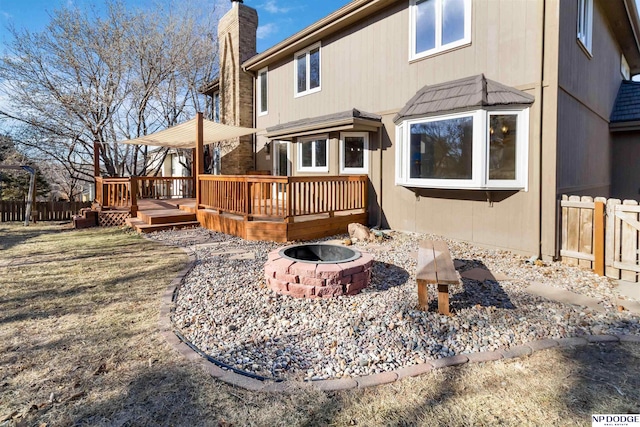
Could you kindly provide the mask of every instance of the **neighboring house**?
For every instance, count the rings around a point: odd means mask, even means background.
[[[634,160],[617,160],[616,141],[625,132],[611,132],[610,119],[621,84],[640,69],[640,22],[634,0],[356,0],[260,54],[254,55],[257,13],[238,1],[221,21],[219,32],[221,48],[221,76],[209,94],[219,97],[221,122],[265,129],[267,133],[237,144],[239,153],[251,148],[255,155],[240,174],[250,169],[271,171],[274,175],[322,175],[367,174],[370,179],[370,224],[402,230],[430,233],[547,258],[557,256],[558,201],[562,194],[613,196],[622,185],[616,181],[630,170],[636,172],[634,187],[640,187]],[[640,130],[640,113],[634,119]]]

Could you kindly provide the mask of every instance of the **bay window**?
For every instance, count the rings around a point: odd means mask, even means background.
[[[528,108],[517,110],[482,110],[426,118],[405,120],[398,124],[396,138],[397,155],[396,172],[396,183],[403,186],[431,188],[470,189],[526,189],[527,184],[528,122]]]

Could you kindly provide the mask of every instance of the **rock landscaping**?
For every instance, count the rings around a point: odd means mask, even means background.
[[[615,290],[615,281],[597,276],[590,271],[555,263],[528,264],[526,258],[505,251],[482,249],[467,243],[446,240],[461,278],[460,284],[449,286],[452,317],[439,315],[436,310],[437,303],[433,294],[429,311],[418,311],[415,275],[417,247],[421,239],[440,237],[387,231],[388,238],[377,242],[358,241],[357,248],[373,256],[370,285],[357,294],[325,298],[302,299],[276,293],[265,282],[265,264],[270,253],[286,245],[264,242],[251,242],[198,228],[152,233],[150,238],[189,248],[197,258],[196,264],[178,289],[172,321],[176,329],[197,348],[218,362],[261,377],[283,379],[332,379],[384,373],[452,356],[512,349],[516,352],[523,344],[538,340],[580,337],[587,335],[640,335],[639,316],[618,307]],[[587,307],[553,300],[538,291],[541,286],[557,288],[564,297],[572,293],[586,296]],[[342,241],[346,236],[338,236],[333,243]],[[533,283],[538,292],[530,292]]]

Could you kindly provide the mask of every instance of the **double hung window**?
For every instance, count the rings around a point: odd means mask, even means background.
[[[318,43],[303,51],[296,53],[294,57],[294,92],[296,97],[320,91],[321,87],[321,61],[320,44]]]
[[[300,138],[298,141],[298,171],[305,172],[328,172],[329,155],[328,142],[328,137],[325,135],[308,138]]]
[[[416,59],[467,44],[471,42],[471,0],[410,0],[410,6],[411,50],[410,59]]]
[[[593,0],[578,0],[577,34],[577,38],[590,55],[592,51],[592,35],[593,13]]]
[[[268,112],[268,69],[263,69],[258,72],[257,85],[257,97],[258,111],[258,115],[266,115]]]

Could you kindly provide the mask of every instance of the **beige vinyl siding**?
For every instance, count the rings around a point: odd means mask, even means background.
[[[392,6],[344,31],[322,41],[322,91],[294,99],[293,56],[277,63],[269,63],[269,115],[257,118],[257,128],[264,128],[300,119],[324,115],[356,108],[383,116],[383,169],[382,184],[384,223],[393,229],[431,233],[528,254],[538,254],[539,184],[542,174],[539,169],[540,135],[541,52],[541,1],[475,0],[472,7],[471,44],[427,58],[409,62],[409,27],[408,0],[395,2]],[[530,110],[529,143],[529,191],[509,192],[494,192],[499,201],[488,204],[485,191],[458,191],[413,190],[395,185],[395,126],[392,120],[397,112],[423,86],[475,75],[483,72],[487,78],[524,90],[537,98]],[[372,185],[370,222],[375,225],[378,210],[376,204],[380,191],[380,154],[377,148],[378,134],[370,133],[370,177]],[[553,207],[545,212],[548,229],[544,233],[546,255],[552,256],[554,247],[555,193],[553,189],[547,198]],[[555,189],[555,149],[544,171],[550,188]],[[331,172],[338,173],[337,140],[331,146],[331,156],[336,155]],[[554,70],[556,49],[550,44],[547,66]],[[271,168],[271,162],[258,156],[258,165]],[[549,96],[545,102],[555,112],[555,97]],[[259,151],[267,139],[259,136],[258,145]],[[553,18],[555,1],[551,1],[549,15]],[[550,136],[553,148],[556,134],[552,132]],[[294,143],[291,153],[298,154]],[[556,115],[547,119],[555,122]],[[556,90],[547,88],[551,95]]]

